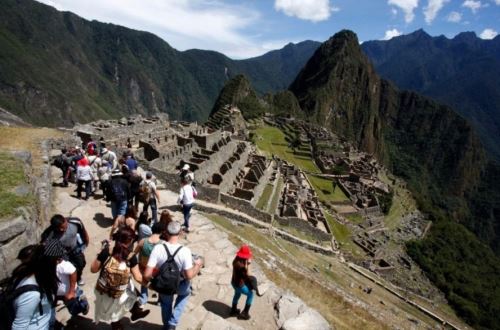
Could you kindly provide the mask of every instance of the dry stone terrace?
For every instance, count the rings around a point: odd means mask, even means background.
[[[211,124],[204,126],[193,123],[170,121],[164,116],[148,118],[137,116],[116,121],[103,121],[75,127],[76,133],[84,142],[90,139],[97,141],[102,137],[118,154],[126,150],[127,141],[131,142],[136,157],[144,168],[151,170],[167,187],[178,187],[178,169],[184,164],[189,164],[198,183],[199,198],[208,202],[221,204],[244,213],[269,225],[292,229],[288,238],[295,242],[305,241],[293,235],[294,230],[306,235],[316,244],[327,245],[330,253],[338,253],[338,243],[334,238],[317,195],[306,174],[298,168],[276,157],[268,158],[262,156],[240,131],[244,128],[230,129],[223,125],[218,128],[212,124],[218,121],[212,117]],[[291,118],[279,118],[265,117],[268,123],[282,128],[300,139],[299,152],[308,152],[322,171],[322,175],[335,181],[350,200],[343,202],[336,202],[333,208],[340,208],[346,212],[333,213],[333,218],[350,228],[353,242],[365,253],[365,258],[357,261],[360,265],[396,282],[400,283],[423,275],[415,273],[418,268],[408,259],[404,251],[392,249],[390,242],[396,240],[402,241],[424,234],[427,222],[420,216],[409,218],[394,235],[387,230],[377,197],[389,193],[389,187],[378,178],[383,169],[372,156],[360,152],[325,129]],[[256,207],[264,193],[271,186],[273,195],[279,196],[276,209],[263,210]],[[238,113],[237,109],[227,108],[217,115],[228,119],[224,122],[229,125]],[[343,217],[352,214],[361,215],[360,223],[352,223]],[[331,146],[327,151],[318,147],[319,143]],[[344,170],[342,174],[332,174],[339,169]],[[415,291],[425,292],[416,287]],[[282,181],[281,185],[277,184],[278,179]]]
[[[318,241],[332,242],[332,236],[313,189],[307,181],[305,174],[278,159],[269,159],[257,153],[254,146],[241,135],[240,128],[230,130],[222,127],[218,129],[213,125],[201,126],[196,123],[170,122],[165,116],[149,118],[138,116],[114,121],[101,121],[75,127],[76,134],[85,142],[92,140],[99,141],[102,137],[119,154],[126,150],[126,140],[131,142],[136,157],[143,167],[150,170],[169,187],[177,187],[179,168],[188,163],[195,176],[200,198],[210,202],[222,203],[270,224],[276,219],[281,225],[294,227],[309,234]],[[273,184],[280,174],[288,185],[281,191],[276,192],[280,196],[280,206],[275,214],[257,209],[256,205],[269,183]],[[232,118],[240,112],[236,109],[228,108],[217,116],[228,116]],[[288,209],[294,209],[296,213],[281,212]],[[301,196],[292,200],[290,195]],[[121,138],[113,140],[117,135]]]

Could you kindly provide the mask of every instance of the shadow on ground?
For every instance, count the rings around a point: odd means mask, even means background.
[[[109,228],[112,226],[113,222],[112,218],[108,217],[101,213],[96,213],[93,219],[97,224],[99,226],[102,228]]]
[[[99,330],[103,329],[110,330],[110,325],[102,322],[95,324],[92,319],[76,316],[69,321],[64,329],[94,329]],[[129,318],[126,317],[121,320],[121,322],[125,329],[147,329],[158,330],[162,329],[162,325],[154,324],[147,321],[147,317],[143,320],[138,321],[132,323]]]
[[[229,314],[231,309],[231,307],[226,304],[219,301],[209,300],[205,301],[202,305],[203,305],[207,311],[211,312],[225,319],[229,318]]]

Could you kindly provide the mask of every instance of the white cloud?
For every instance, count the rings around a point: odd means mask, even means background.
[[[481,2],[482,1],[470,0],[465,0],[462,5],[462,7],[469,8],[474,14],[483,6]]]
[[[493,1],[497,4],[495,5],[500,5],[500,0],[495,0]]]
[[[428,0],[428,4],[427,5],[424,9],[424,14],[425,20],[427,24],[431,24],[433,20],[434,20],[438,13],[442,8],[449,0]]]
[[[254,26],[258,26],[261,18],[259,12],[245,5],[232,5],[216,0],[149,0],[146,6],[142,0],[88,0],[84,1],[64,0],[37,0],[56,7],[57,9],[71,11],[87,19],[116,24],[139,30],[152,32],[162,38],[175,48],[181,50],[196,48],[216,50],[234,58],[243,58],[261,55],[269,50],[266,45],[270,43],[277,44],[281,41],[265,40],[260,40],[260,35],[256,35]],[[288,41],[283,41],[281,45],[285,45]]]
[[[481,34],[478,36],[482,39],[491,39],[495,38],[498,34],[498,32],[492,29],[488,28],[484,30],[483,30]]]
[[[408,23],[412,22],[415,16],[414,14],[414,10],[418,7],[418,4],[419,0],[388,0],[388,4],[391,5],[399,7],[405,14],[405,19],[406,23]]]
[[[389,40],[395,37],[402,35],[402,32],[397,30],[396,28],[393,29],[385,31],[385,35],[383,39],[384,40]]]
[[[327,20],[330,16],[332,12],[340,11],[338,10],[340,9],[331,5],[329,0],[275,0],[274,7],[277,11],[282,11],[286,15],[292,17],[296,17],[303,20],[308,20],[313,22],[317,22]]]
[[[458,12],[454,11],[451,11],[447,17],[447,21],[450,22],[454,23],[458,23],[460,22],[462,18],[462,14]]]

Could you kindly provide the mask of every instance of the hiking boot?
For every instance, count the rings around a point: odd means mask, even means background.
[[[136,302],[130,311],[132,315],[131,316],[131,320],[134,321],[146,317],[150,312],[150,310],[143,310],[140,306],[139,302]]]
[[[229,316],[238,316],[240,315],[240,311],[237,307],[237,304],[233,304],[231,309],[230,312]]]
[[[249,312],[251,305],[245,305],[244,311],[239,314],[238,319],[247,320],[251,319],[250,318]]]
[[[87,297],[85,295],[81,295],[80,297],[80,301],[82,301],[86,302],[85,308],[82,312],[83,315],[87,315],[89,311],[89,305]]]

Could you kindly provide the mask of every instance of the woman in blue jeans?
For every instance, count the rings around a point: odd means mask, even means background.
[[[232,316],[238,316],[238,318],[246,320],[250,319],[249,311],[253,300],[252,281],[249,275],[249,266],[251,262],[252,254],[251,250],[247,245],[243,245],[239,250],[233,262],[233,273],[231,283],[235,291],[235,293],[232,302],[232,308],[230,314]],[[247,297],[244,309],[241,313],[237,307],[239,299],[242,294],[247,296]]]

